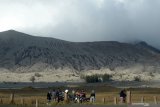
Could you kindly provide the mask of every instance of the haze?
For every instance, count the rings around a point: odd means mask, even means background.
[[[7,30],[12,29],[31,34],[37,36],[44,36],[57,38],[65,40],[78,42],[89,41],[113,41],[128,42],[141,41],[139,40],[145,41],[154,46],[160,49],[160,41],[159,43],[160,37],[160,20],[159,22],[160,16],[160,0],[0,0],[0,31],[4,31]]]

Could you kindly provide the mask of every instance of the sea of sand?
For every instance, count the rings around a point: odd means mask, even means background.
[[[117,87],[160,87],[160,74],[156,72],[154,73],[146,72],[142,72],[136,69],[119,69],[114,71],[110,71],[112,70],[105,68],[103,68],[99,70],[93,70],[83,71],[79,72],[68,69],[59,69],[51,71],[39,72],[16,72],[4,71],[0,71],[0,88],[4,88],[9,86],[8,83],[13,83],[19,85],[20,87],[24,84],[17,84],[20,83],[24,83],[29,84],[24,86],[30,86],[32,83],[31,78],[34,77],[35,79],[34,83],[38,84],[37,85],[37,87],[46,87],[51,86],[46,84],[47,83],[54,83],[58,84],[67,83],[85,83],[85,80],[82,78],[80,77],[83,77],[87,75],[102,74],[106,74],[111,75],[111,77],[112,81],[108,82],[108,85],[111,85]],[[135,77],[141,78],[140,79],[140,81],[134,81]],[[6,85],[6,86],[4,85],[5,83]]]

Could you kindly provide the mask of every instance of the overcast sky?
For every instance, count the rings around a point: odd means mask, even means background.
[[[44,36],[57,38],[70,41],[111,41],[111,40],[124,42],[141,40],[145,41],[154,46],[160,47],[160,0],[0,0],[0,31],[4,31],[10,29],[14,29],[23,32],[38,36]]]

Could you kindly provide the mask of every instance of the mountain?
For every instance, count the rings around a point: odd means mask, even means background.
[[[42,71],[47,68],[53,69],[57,69],[61,68],[62,69],[66,67],[73,69],[77,71],[90,70],[97,70],[105,67],[106,68],[110,68],[108,69],[113,70],[117,67],[123,67],[121,66],[127,67],[138,63],[142,64],[146,63],[151,65],[155,65],[152,62],[156,61],[159,65],[159,62],[157,62],[157,58],[159,58],[160,51],[144,42],[140,42],[135,44],[123,43],[112,41],[88,42],[72,42],[56,39],[55,38],[41,37],[33,36],[23,33],[12,30],[8,30],[10,31],[0,32],[0,68],[6,69],[10,71],[13,71],[22,70],[26,73],[30,67],[30,71],[35,71],[37,70]],[[26,68],[24,69],[18,69],[20,68]]]

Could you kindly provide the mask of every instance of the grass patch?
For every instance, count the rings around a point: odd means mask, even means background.
[[[23,97],[24,101],[24,104],[27,105],[35,105],[35,102],[37,98],[41,106],[42,105],[46,105],[47,103],[46,95],[48,91],[52,90],[53,88],[56,89],[58,89],[56,87],[43,89],[35,89],[31,87],[27,88],[19,89],[1,89],[0,92],[0,99],[4,100],[3,101],[3,104],[9,104],[10,96],[10,94],[14,92],[15,94],[15,104],[19,105],[21,104],[21,100]],[[90,96],[90,92],[94,89],[96,93],[96,102],[92,105],[113,105],[114,99],[116,96],[119,103],[119,93],[121,89],[108,86],[104,84],[98,84],[94,85],[90,84],[85,84],[87,85],[83,85],[76,87],[61,87],[60,86],[61,90],[65,90],[66,88],[70,90],[75,89],[75,90],[77,89],[81,90],[82,89],[86,91],[88,97]],[[137,102],[141,102],[142,95],[144,97],[144,101],[147,103],[154,103],[153,96],[156,96],[157,98],[158,103],[160,103],[160,89],[158,88],[129,88],[126,90],[131,90],[132,94],[132,101],[136,103]],[[70,103],[72,105],[76,105],[75,104],[71,102],[69,103],[63,102],[58,103],[54,102],[51,102],[51,105],[65,106],[68,105],[69,107]],[[85,105],[91,105],[93,104],[86,102],[88,103],[82,103]],[[102,102],[102,99],[105,98],[105,103]]]

